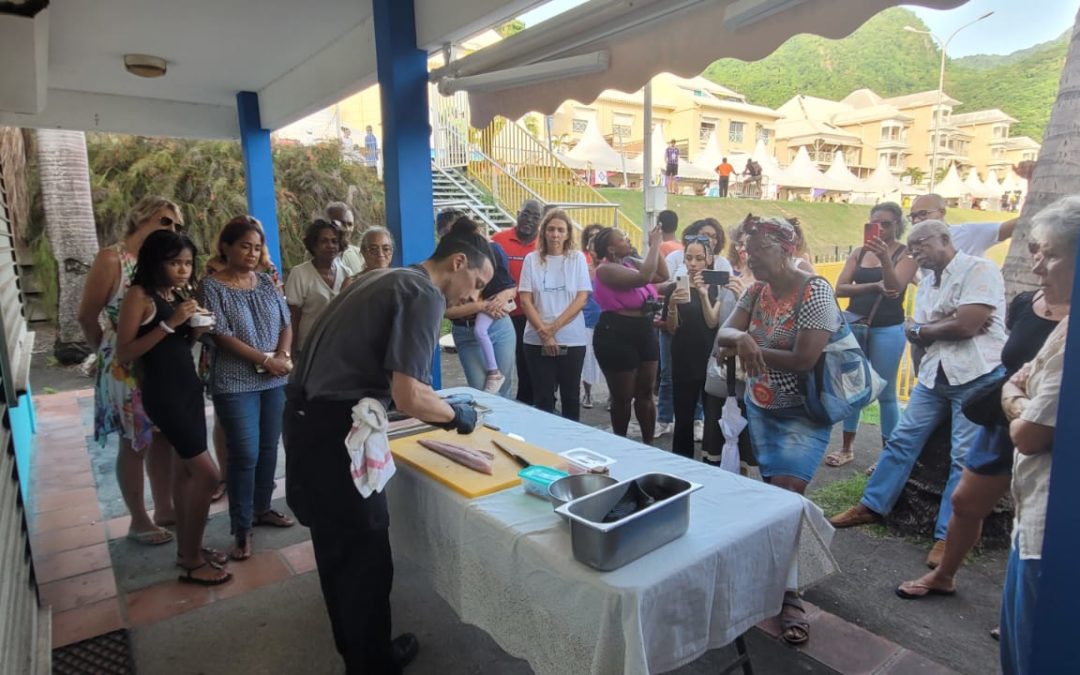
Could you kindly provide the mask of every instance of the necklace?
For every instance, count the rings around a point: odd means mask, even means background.
[[[253,287],[251,280],[251,272],[239,273],[233,271],[229,271],[230,277],[222,280],[228,285],[238,289],[245,290]]]

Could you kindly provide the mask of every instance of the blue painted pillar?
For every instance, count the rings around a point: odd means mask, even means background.
[[[1080,595],[1080,579],[1077,575],[1077,562],[1080,558],[1080,492],[1077,487],[1080,476],[1080,455],[1076,452],[1080,429],[1080,366],[1080,311],[1071,311],[1055,434],[1047,517],[1035,616],[1027,619],[1034,622],[1034,635],[1028,673],[1051,673],[1070,672],[1080,660],[1080,647],[1076,625],[1077,611],[1076,602]],[[1080,267],[1073,282],[1072,304],[1080,304]]]
[[[414,0],[372,0],[383,135],[383,173],[387,226],[397,242],[393,263],[397,266],[417,263],[429,257],[434,248],[433,205],[429,116],[427,54],[416,45]],[[441,388],[440,350],[437,346],[433,358],[433,387]]]
[[[397,241],[394,265],[409,265],[426,259],[434,249],[434,230],[432,214],[432,183],[428,94],[427,54],[416,46],[414,5],[412,0],[372,0],[383,131],[383,172],[387,226]]]
[[[273,171],[270,131],[261,127],[258,95],[254,92],[238,92],[237,104],[248,208],[248,213],[258,219],[264,226],[269,254],[279,273],[284,274],[282,266],[279,227],[276,210],[276,196]]]

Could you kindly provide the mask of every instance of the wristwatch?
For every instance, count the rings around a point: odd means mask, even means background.
[[[915,323],[911,326],[910,331],[912,335],[916,340],[921,339],[921,334],[922,324]]]

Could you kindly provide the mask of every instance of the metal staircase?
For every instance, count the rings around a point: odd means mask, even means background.
[[[591,223],[615,226],[624,231],[639,249],[644,244],[642,228],[619,210],[619,205],[609,201],[572,170],[549,148],[518,123],[498,117],[485,129],[470,128],[468,98],[463,91],[444,97],[432,86],[429,90],[430,118],[432,129],[432,165],[434,206],[436,211],[451,207],[460,209],[485,225],[490,232],[514,225],[519,206],[526,200],[533,199],[544,205],[554,205],[566,210],[579,228]]]
[[[489,234],[515,224],[515,216],[497,204],[489,194],[469,180],[463,167],[440,167],[433,162],[432,171],[434,207],[437,212],[449,208],[454,208],[466,213],[469,217],[485,226]]]

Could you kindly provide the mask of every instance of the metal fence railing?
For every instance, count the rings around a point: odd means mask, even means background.
[[[640,251],[644,244],[642,229],[618,209],[618,205],[607,200],[523,127],[505,118],[496,117],[487,128],[470,132],[471,147],[468,167],[470,177],[488,189],[503,208],[514,214],[525,199],[537,199],[546,204],[557,204],[567,209],[578,225],[597,223],[615,226],[624,231]]]

